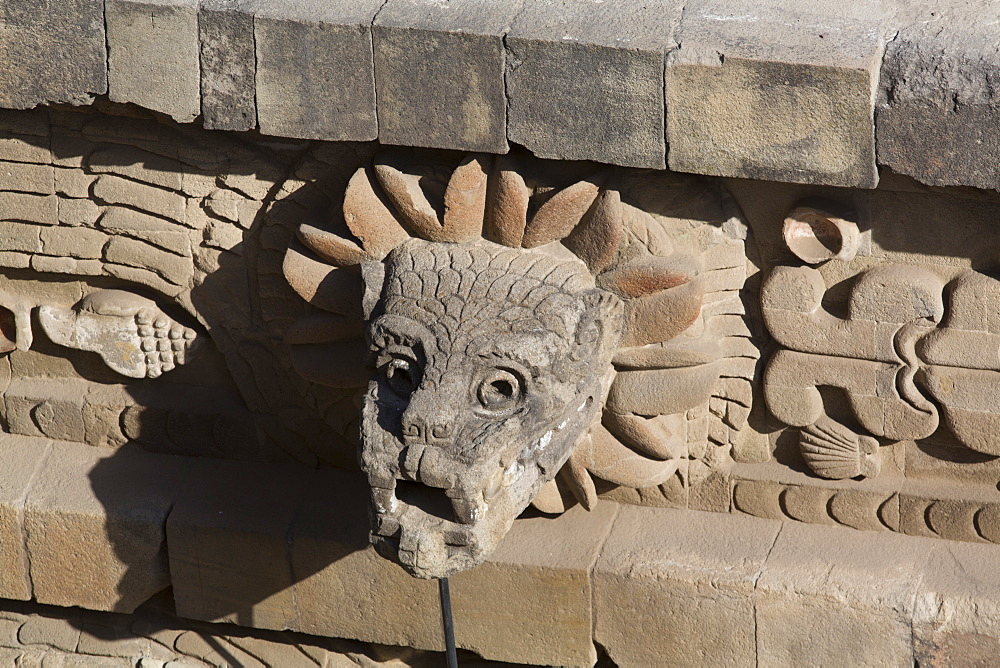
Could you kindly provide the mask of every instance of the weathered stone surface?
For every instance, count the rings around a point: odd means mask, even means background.
[[[364,475],[340,471],[321,471],[309,489],[290,534],[291,561],[294,580],[295,600],[299,602],[298,617],[295,628],[306,633],[353,638],[389,645],[405,645],[433,649],[444,648],[438,621],[437,590],[435,583],[412,578],[401,568],[377,555],[369,543],[367,518],[338,509],[368,502],[368,489]]]
[[[94,184],[92,188],[93,197],[99,201],[112,204],[121,204],[179,222],[185,219],[185,198],[178,194],[136,181],[111,175],[101,175]]]
[[[147,184],[170,190],[178,191],[182,190],[183,169],[181,163],[176,160],[130,146],[100,146],[86,157],[88,171],[99,174],[114,174]]]
[[[20,627],[17,638],[20,643],[26,645],[43,645],[71,652],[76,650],[80,639],[81,631],[78,624],[73,624],[73,620],[54,618],[48,618],[36,616],[30,618]]]
[[[538,156],[565,159],[587,159],[627,166],[661,168],[665,167],[663,90],[664,54],[676,46],[675,35],[683,3],[673,0],[638,3],[566,2],[549,3],[527,2],[507,36],[507,82],[509,101],[508,138],[523,145]]]
[[[695,511],[675,511],[623,506],[594,568],[594,638],[618,665],[757,665],[757,639],[753,597],[754,587],[781,526],[778,521],[754,520]]]
[[[57,203],[58,205],[58,220],[61,225],[72,226],[90,226],[94,225],[101,215],[101,210],[94,202],[88,199],[76,199],[60,198]]]
[[[84,433],[82,413],[86,389],[85,382],[76,379],[56,384],[33,378],[18,377],[12,380],[5,393],[7,418],[11,431],[20,434],[40,436],[71,441],[82,441]]]
[[[680,48],[668,57],[666,81],[667,129],[670,168],[680,171],[739,177],[872,188],[878,180],[875,162],[874,99],[884,45],[889,38],[891,8],[880,0],[867,0],[849,5],[815,4],[806,7],[791,0],[771,2],[700,0],[686,3],[680,30]]]
[[[107,0],[106,5],[109,57],[109,96],[112,101],[135,104],[167,114],[179,122],[191,122],[200,112],[200,102],[197,0]]]
[[[166,562],[164,525],[176,491],[181,460],[142,453],[108,453],[88,446],[57,442],[35,477],[24,506],[24,519],[34,596],[39,602],[101,610],[128,612],[170,583]]]
[[[378,106],[379,138],[382,143],[503,153],[508,150],[506,134],[506,99],[504,91],[505,56],[503,38],[523,0],[460,0],[443,4],[428,0],[390,0],[380,11],[373,29]]]
[[[104,246],[109,238],[102,231],[85,228],[69,229],[62,227],[48,227],[42,229],[40,236],[42,244],[42,252],[48,255],[92,259],[100,258]]]
[[[333,140],[371,141],[377,137],[374,72],[370,25],[384,0],[277,0],[260,5],[255,16],[257,111],[261,133],[287,137]]]
[[[190,258],[184,258],[172,253],[161,250],[142,241],[125,237],[112,237],[104,249],[104,259],[112,263],[125,265],[153,272],[167,281],[179,286],[183,286],[189,284],[192,278],[193,266]]]
[[[201,104],[204,128],[225,130],[250,130],[256,127],[257,119],[255,95],[256,55],[254,51],[253,0],[204,0],[199,9]]]
[[[68,198],[74,198],[83,199],[89,197],[89,189],[95,179],[95,177],[75,168],[56,168],[53,174],[55,189],[57,193],[64,195]]]
[[[39,164],[46,164],[52,159],[47,140],[42,140],[38,138],[0,130],[0,150],[7,160]]]
[[[33,594],[28,568],[28,553],[24,538],[24,503],[35,474],[49,455],[51,444],[36,439],[5,435],[0,448],[0,538],[0,596],[10,599],[29,600]]]
[[[578,505],[557,518],[520,519],[487,562],[476,569],[462,573],[450,580],[455,618],[468,621],[456,628],[457,643],[483,656],[498,660],[556,665],[591,665],[597,657],[593,642],[594,615],[591,611],[593,592],[591,572],[619,510],[615,503],[601,503],[590,513]],[[493,601],[487,609],[482,606],[483,601]]]
[[[913,666],[913,647],[911,643],[911,623],[918,584],[934,542],[886,533],[881,534],[861,533],[847,529],[784,524],[756,585],[756,617],[759,661],[763,665],[828,665],[842,662],[845,656],[861,657],[868,665]]]
[[[995,566],[1000,555],[1000,547],[964,544],[938,545],[925,565],[917,590],[913,624],[915,659],[921,665],[989,665],[1000,650],[1000,598]]]
[[[41,251],[40,232],[44,227],[17,222],[2,221],[0,225],[0,250],[7,251],[15,251],[33,253]]]
[[[966,185],[994,189],[1000,188],[1000,166],[994,158],[1000,151],[1000,122],[996,82],[1000,74],[995,36],[992,27],[1000,18],[1000,7],[993,3],[948,2],[904,4],[900,16],[900,30],[887,48],[881,72],[879,104],[876,115],[879,163],[931,185]]]
[[[5,2],[0,13],[0,77],[0,107],[27,109],[46,102],[78,104],[89,104],[95,96],[107,93],[108,87],[105,42],[104,7],[102,0],[68,0],[59,3],[57,11],[41,0]]]

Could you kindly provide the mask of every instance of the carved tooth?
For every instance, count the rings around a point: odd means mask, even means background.
[[[388,515],[395,514],[399,509],[400,503],[395,495],[395,491],[390,489],[371,487],[371,498],[374,507],[379,514]]]
[[[498,467],[487,483],[484,492],[484,499],[487,501],[491,501],[499,492],[502,489],[505,477],[503,468]]]
[[[519,479],[524,470],[523,464],[519,461],[515,461],[503,472],[503,486],[505,487],[510,485],[518,479]]]
[[[481,518],[482,510],[479,505],[474,500],[463,498],[451,498],[451,502],[457,521],[463,524],[473,524]]]
[[[384,515],[382,515],[377,518],[377,523],[376,534],[382,536],[390,537],[399,531],[400,527],[399,521],[395,517]]]
[[[444,538],[447,545],[460,547],[469,545],[473,543],[473,535],[471,526],[459,525],[452,525],[444,531]]]

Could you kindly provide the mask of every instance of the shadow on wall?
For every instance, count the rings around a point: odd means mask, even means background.
[[[304,214],[318,206],[333,205],[312,183],[299,187],[294,170],[308,170],[310,179],[341,191],[362,158],[351,146],[328,152],[326,162],[315,159],[306,144],[226,139],[215,148],[222,164],[202,163],[202,171],[215,174],[215,185],[223,185],[200,200],[186,192],[188,211],[193,204],[208,215],[201,244],[193,252],[194,285],[175,301],[197,317],[221,355],[256,429],[247,441],[224,448],[223,459],[159,457],[146,477],[157,492],[145,512],[135,501],[144,494],[122,495],[121,484],[132,465],[126,448],[98,463],[90,473],[91,486],[107,512],[106,534],[125,570],[117,586],[121,599],[137,601],[156,587],[171,584],[178,615],[263,628],[323,631],[324,620],[309,617],[329,606],[344,606],[343,592],[322,591],[324,602],[309,601],[309,579],[329,565],[368,547],[367,494],[361,475],[318,468],[326,463],[356,469],[354,446],[342,436],[351,427],[340,418],[341,408],[354,402],[308,385],[291,372],[281,344],[284,328],[310,308],[286,285],[280,266]],[[171,139],[185,148],[211,146],[215,139],[195,128],[182,128]],[[155,412],[149,412],[135,429],[138,442],[150,443],[164,430]],[[203,455],[189,442],[219,443],[227,434],[208,434],[191,429],[186,455]],[[259,199],[236,198],[236,212],[212,201],[226,199],[232,189]],[[157,552],[139,547],[144,527],[151,531],[149,549],[158,537]],[[116,522],[114,508],[121,508],[128,520]],[[295,192],[280,192],[286,178]],[[253,210],[247,220],[241,206]],[[169,416],[165,431],[172,432]]]
[[[321,610],[345,605],[339,583],[304,585],[328,565],[367,548],[367,494],[361,474],[323,467],[357,468],[351,436],[351,397],[311,386],[290,372],[282,347],[283,329],[310,309],[285,283],[280,266],[295,229],[311,207],[336,205],[319,188],[341,193],[350,175],[372,150],[368,145],[328,145],[217,133],[160,122],[147,111],[101,102],[92,109],[39,109],[28,112],[0,112],[0,138],[13,139],[19,163],[3,163],[38,180],[8,181],[6,238],[11,240],[0,257],[5,287],[19,280],[35,302],[27,304],[37,345],[13,353],[11,384],[23,388],[36,380],[80,394],[60,404],[67,390],[23,399],[36,402],[17,418],[5,407],[4,428],[15,433],[59,439],[53,455],[66,470],[90,478],[86,527],[92,535],[99,521],[107,538],[64,556],[67,571],[87,570],[81,592],[65,591],[64,604],[127,612],[172,584],[179,615],[260,627],[322,630]],[[97,290],[123,290],[153,301],[167,318],[199,332],[202,352],[174,370],[157,361],[157,373],[131,379],[110,371],[91,350],[71,336],[58,346],[41,330],[36,308],[57,305],[75,318],[83,308],[78,299]],[[133,333],[147,357],[165,352],[139,330]],[[108,319],[143,325],[129,308],[119,308]],[[321,596],[324,602],[298,600]]]

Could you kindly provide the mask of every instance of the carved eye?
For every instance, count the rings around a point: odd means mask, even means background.
[[[392,390],[401,397],[405,397],[411,394],[417,387],[420,381],[420,369],[418,364],[413,360],[403,357],[394,356],[382,366],[382,372],[386,381]]]
[[[523,382],[519,376],[512,372],[504,369],[494,369],[487,374],[480,384],[477,390],[477,397],[483,408],[491,412],[497,413],[506,411],[519,404],[523,395]]]
[[[598,339],[600,335],[600,328],[596,320],[588,319],[587,322],[582,323],[576,334],[576,340],[578,345],[589,345],[595,343]]]

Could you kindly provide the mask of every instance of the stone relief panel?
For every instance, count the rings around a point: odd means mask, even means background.
[[[310,464],[339,458],[352,448],[303,405],[306,385],[280,356],[282,334],[266,320],[286,306],[294,315],[300,303],[281,276],[280,264],[287,241],[282,237],[268,256],[267,239],[283,231],[269,226],[281,212],[268,209],[283,185],[295,183],[294,170],[326,165],[307,153],[350,164],[326,169],[352,171],[360,159],[349,146],[314,151],[309,143],[255,140],[185,128],[126,107],[107,105],[102,111],[54,108],[0,113],[0,329],[0,395],[0,415],[8,432],[116,447],[130,441],[160,452],[265,460],[295,459]]]
[[[747,231],[722,191],[696,177],[599,169],[591,165],[554,163],[517,156],[496,157],[393,149],[354,173],[339,205],[314,211],[285,257],[284,273],[293,289],[318,311],[287,329],[295,369],[318,385],[355,390],[362,406],[360,460],[372,487],[373,543],[417,576],[441,577],[476,565],[495,547],[517,515],[531,502],[543,512],[560,512],[573,501],[591,508],[601,491],[615,486],[669,495],[696,485],[729,466],[733,451],[758,434],[747,427],[758,350],[751,337],[741,296],[749,272],[744,243]]]
[[[732,185],[760,240],[765,275],[760,290],[761,317],[773,342],[760,381],[764,402],[772,419],[773,455],[768,462],[736,466],[733,485],[733,509],[765,517],[978,542],[997,542],[1000,474],[1000,439],[996,438],[1000,403],[994,389],[1000,376],[996,338],[1000,283],[996,278],[998,241],[993,227],[1000,205],[988,192],[933,190],[896,178],[872,193],[832,194],[829,200],[816,200],[817,189],[765,186],[751,196],[741,183]]]

